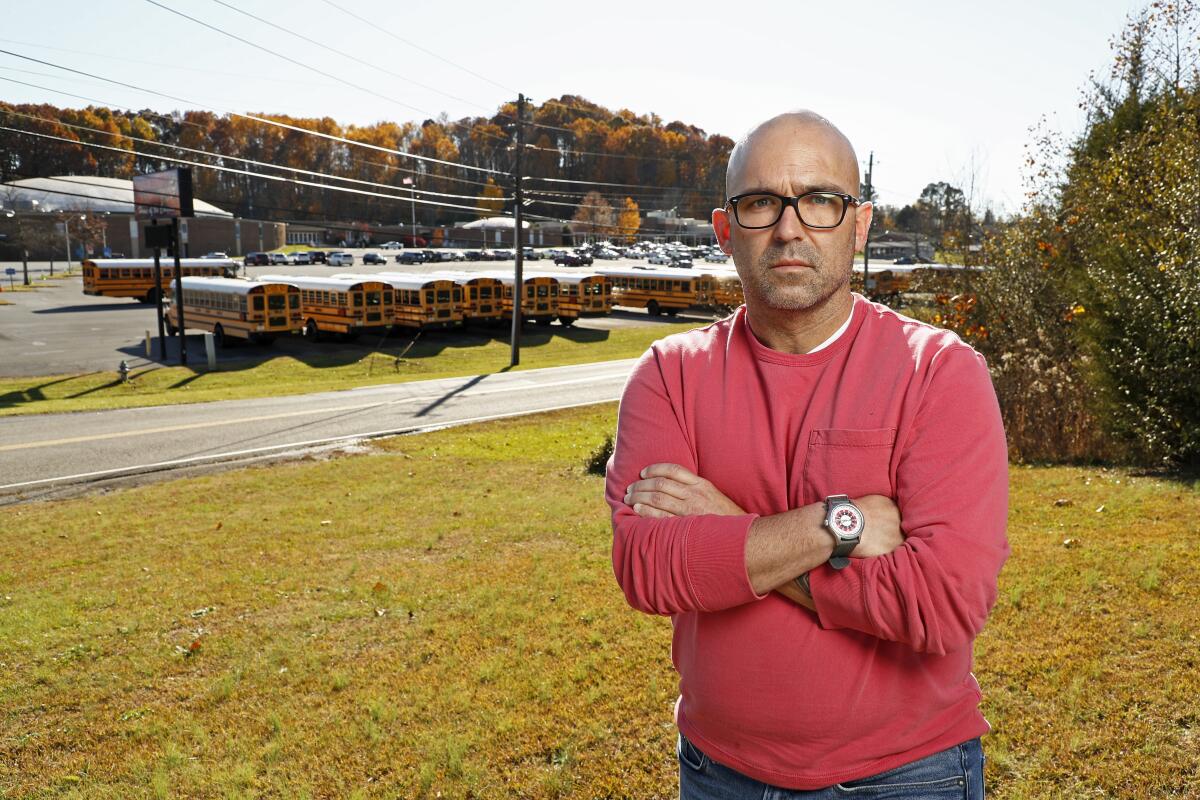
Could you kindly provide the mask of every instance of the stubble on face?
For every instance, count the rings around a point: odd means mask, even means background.
[[[755,254],[739,252],[743,247],[736,238],[733,242],[734,262],[742,282],[744,292],[757,298],[769,308],[785,311],[804,311],[820,305],[846,287],[850,279],[853,255],[853,238],[848,239],[836,252],[819,252],[809,243],[795,240],[784,243],[772,241],[761,253]],[[801,260],[809,267],[776,268],[779,261]]]

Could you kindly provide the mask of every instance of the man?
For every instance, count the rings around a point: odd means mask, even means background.
[[[860,199],[857,159],[849,141],[830,122],[810,112],[793,112],[765,121],[733,149],[727,170],[727,204],[712,213],[718,243],[733,258],[743,284],[746,304],[725,320],[656,342],[636,365],[621,402],[617,441],[608,472],[606,498],[613,510],[613,562],[617,579],[634,609],[673,617],[672,659],[681,679],[676,714],[681,797],[834,797],[855,796],[983,798],[981,735],[990,729],[979,710],[980,690],[971,673],[972,646],[996,597],[996,577],[1006,557],[1007,456],[998,405],[983,358],[952,333],[916,322],[849,292],[853,255],[865,243],[872,207]]]

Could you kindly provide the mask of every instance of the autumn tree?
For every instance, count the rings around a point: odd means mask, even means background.
[[[504,207],[504,193],[501,187],[489,176],[476,204],[480,210],[479,217],[489,217],[502,211]]]
[[[580,202],[573,217],[574,221],[588,225],[589,234],[593,239],[598,235],[607,237],[614,228],[615,215],[611,204],[598,192],[593,190],[587,193]]]
[[[640,213],[638,204],[631,197],[626,197],[617,220],[618,236],[627,243],[633,242],[640,227]]]

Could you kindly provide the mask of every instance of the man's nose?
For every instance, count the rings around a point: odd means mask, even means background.
[[[794,204],[784,208],[782,214],[773,229],[773,237],[780,242],[798,239],[807,239],[810,235],[808,230],[801,221],[796,207]]]

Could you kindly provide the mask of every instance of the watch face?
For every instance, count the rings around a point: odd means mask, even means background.
[[[855,506],[843,505],[834,508],[831,518],[832,526],[834,530],[840,538],[848,539],[853,538],[861,532],[862,526],[862,518]]]

